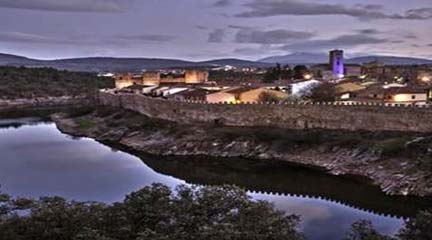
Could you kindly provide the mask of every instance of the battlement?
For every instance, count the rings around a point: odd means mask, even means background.
[[[230,126],[254,126],[275,127],[293,129],[310,129],[315,128],[328,129],[380,131],[432,132],[432,124],[430,120],[432,116],[432,108],[428,105],[421,106],[377,103],[315,103],[293,102],[263,103],[242,103],[238,104],[222,103],[211,103],[200,101],[180,101],[168,99],[152,98],[137,94],[118,94],[107,92],[101,92],[99,98],[102,105],[120,107],[141,113],[150,117],[158,118],[186,124],[200,122],[212,124],[222,124]]]

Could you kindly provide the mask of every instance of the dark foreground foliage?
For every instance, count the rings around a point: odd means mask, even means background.
[[[205,239],[209,240],[234,239],[242,240],[253,239],[292,240],[303,239],[302,235],[296,231],[300,219],[296,216],[287,216],[283,213],[275,210],[271,204],[259,201],[252,201],[243,190],[233,187],[214,187],[194,188],[180,186],[174,194],[169,188],[158,183],[127,196],[124,202],[111,205],[96,203],[70,202],[58,197],[48,198],[42,198],[38,200],[18,199],[12,199],[6,195],[0,195],[0,240],[96,240],[142,240],[146,239],[161,240],[173,239],[178,240]]]
[[[93,73],[61,71],[50,68],[36,68],[14,67],[0,67],[0,99],[32,98],[36,97],[63,96],[75,96],[95,93],[97,89],[114,87],[114,80],[110,78],[102,78]]]
[[[427,211],[419,213],[416,217],[410,220],[406,221],[406,226],[400,230],[400,232],[394,237],[386,236],[381,234],[375,230],[370,222],[366,221],[361,221],[354,224],[353,225],[350,233],[347,234],[347,240],[432,240],[432,213]]]

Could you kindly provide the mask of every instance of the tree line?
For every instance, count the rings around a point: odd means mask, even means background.
[[[0,192],[0,239],[5,240],[141,240],[149,239],[158,240],[202,240],[254,240],[258,239],[279,240],[302,240],[306,238],[299,230],[300,217],[295,215],[288,215],[275,209],[273,205],[264,201],[253,201],[244,190],[232,186],[210,187],[198,187],[180,186],[173,192],[169,187],[159,184],[153,184],[129,195],[121,202],[109,205],[101,203],[68,201],[58,197],[45,197],[38,199],[13,198]],[[422,212],[416,217],[406,222],[406,226],[394,237],[382,235],[374,229],[371,223],[366,221],[361,221],[352,225],[352,229],[346,234],[346,240],[428,240],[432,239],[432,214],[428,212]]]
[[[110,78],[98,77],[96,73],[80,72],[73,72],[57,70],[52,68],[37,68],[15,67],[7,67],[0,67],[0,99],[34,98],[37,97],[74,96],[90,94],[94,93],[97,89],[106,88],[113,88],[115,85],[114,80]]]

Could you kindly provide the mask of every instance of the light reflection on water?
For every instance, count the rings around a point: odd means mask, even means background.
[[[85,138],[76,139],[60,133],[52,123],[42,123],[35,125],[27,125],[32,119],[19,119],[19,123],[24,125],[18,128],[0,128],[0,182],[2,186],[2,191],[16,196],[33,197],[58,195],[70,199],[86,201],[99,201],[110,202],[121,201],[126,194],[139,189],[154,182],[160,182],[172,187],[181,184],[186,184],[184,180],[158,173],[142,162],[139,158],[123,152],[114,150],[93,140]],[[360,219],[371,220],[382,233],[394,234],[404,222],[400,219],[381,216],[369,213],[329,201],[302,197],[285,196],[257,193],[250,193],[253,198],[273,202],[277,208],[287,212],[301,215],[302,221],[302,229],[310,239],[341,239],[352,223]],[[15,121],[2,121],[0,125],[10,124]]]

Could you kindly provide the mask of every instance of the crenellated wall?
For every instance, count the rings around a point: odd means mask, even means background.
[[[309,104],[290,103],[262,104],[211,104],[203,102],[180,101],[152,98],[136,94],[116,94],[108,92],[101,92],[99,98],[102,105],[120,107],[138,112],[151,117],[183,123],[193,123],[197,122],[216,123],[232,126],[262,126],[295,129],[308,129],[313,128],[378,131],[399,131],[422,132],[432,132],[432,107],[424,106],[386,106],[382,104],[373,104],[367,103],[352,105],[345,105],[333,103]]]

